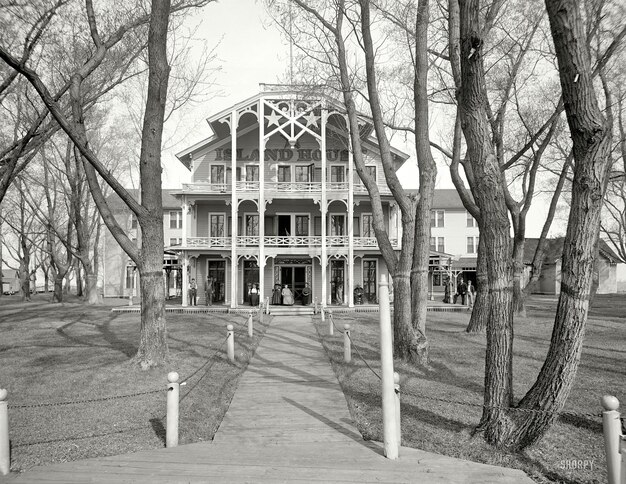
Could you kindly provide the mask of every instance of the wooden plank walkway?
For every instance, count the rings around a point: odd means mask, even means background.
[[[533,483],[522,471],[470,462],[403,447],[398,460],[391,461],[383,457],[382,444],[364,441],[352,423],[345,398],[318,339],[310,317],[275,317],[247,370],[241,379],[228,411],[213,442],[186,445],[171,449],[162,449],[41,467],[9,480],[22,483],[76,483],[80,482],[115,483],[129,482],[136,483],[218,482],[231,483],[307,482],[384,483]]]

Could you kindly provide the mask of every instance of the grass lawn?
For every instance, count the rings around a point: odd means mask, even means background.
[[[232,398],[239,377],[265,331],[269,317],[261,325],[255,317],[255,338],[247,337],[246,316],[221,313],[195,315],[167,314],[170,357],[164,368],[143,371],[129,361],[136,352],[139,336],[139,314],[112,313],[107,306],[88,307],[78,302],[58,304],[47,303],[48,295],[36,295],[31,303],[20,303],[17,297],[0,297],[0,387],[9,390],[9,413],[13,471],[20,472],[33,466],[100,456],[120,454],[164,446],[167,372],[176,371],[189,382],[181,388],[180,419],[180,444],[212,439]],[[228,323],[234,323],[237,362],[234,366],[228,362],[225,352],[226,327]],[[142,395],[66,405],[38,406],[24,408],[19,406],[86,400],[135,394],[149,392]]]
[[[466,334],[464,330],[469,320],[469,313],[429,313],[427,329],[431,346],[431,369],[414,368],[396,360],[396,369],[401,375],[402,437],[403,445],[474,461],[522,469],[538,482],[587,483],[605,483],[607,478],[600,417],[561,417],[538,444],[518,454],[497,451],[485,443],[480,435],[471,435],[481,416],[484,370],[485,336]],[[626,349],[626,297],[622,295],[598,295],[588,321],[582,360],[565,411],[580,414],[601,414],[600,396],[612,393],[625,403]],[[353,363],[343,364],[343,341],[341,336],[328,337],[328,322],[316,321],[318,331],[347,397],[352,414],[360,431],[366,439],[382,440],[380,386],[378,378],[368,369],[353,348]],[[536,297],[530,301],[528,317],[515,320],[514,392],[517,399],[521,398],[534,381],[545,357],[550,339],[556,298]],[[375,371],[380,371],[378,314],[334,314],[335,325],[341,329],[346,322],[352,325],[352,339],[363,357]],[[592,461],[587,469],[571,469],[573,461]]]

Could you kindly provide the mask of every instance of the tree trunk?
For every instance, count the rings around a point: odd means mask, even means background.
[[[98,279],[97,274],[89,273],[86,271],[85,297],[86,303],[90,305],[96,305],[100,303],[98,295],[97,286],[97,281]]]
[[[415,108],[415,140],[419,171],[419,200],[417,204],[415,218],[415,238],[413,252],[413,263],[411,275],[412,299],[412,325],[418,337],[418,347],[419,363],[424,366],[428,365],[429,353],[429,344],[426,333],[427,304],[429,292],[430,226],[430,215],[436,182],[437,168],[430,149],[429,126],[429,112],[427,87],[428,61],[428,40],[429,4],[428,0],[419,0],[416,16],[415,41],[415,60],[413,92]]]
[[[63,283],[66,275],[57,273],[54,278],[54,285],[52,301],[54,303],[59,303],[63,301]]]
[[[524,317],[526,316],[525,296],[523,279],[524,275],[524,265],[523,261],[524,251],[524,238],[520,240],[516,239],[514,242],[513,255],[513,307],[514,314]]]
[[[571,206],[563,251],[561,288],[549,350],[537,380],[520,402],[519,407],[527,411],[520,412],[513,430],[502,425],[494,429],[492,441],[512,449],[521,449],[538,441],[554,421],[564,406],[571,390],[581,355],[592,283],[595,249],[599,233],[601,213],[610,167],[611,127],[599,109],[593,86],[588,50],[578,5],[574,0],[546,1],[558,62],[563,97],[572,139],[575,164]]]
[[[146,106],[143,125],[140,161],[141,203],[147,209],[148,214],[139,218],[141,229],[141,260],[138,266],[140,276],[141,298],[141,333],[139,347],[135,359],[143,369],[163,364],[168,353],[165,312],[165,291],[163,279],[163,220],[161,168],[161,159],[162,139],[166,99],[170,68],[167,61],[167,35],[170,6],[170,0],[152,0],[152,6],[148,42],[148,55],[149,73]]]
[[[397,274],[393,279],[394,303],[394,322],[393,326],[394,332],[394,352],[395,356],[410,362],[420,362],[420,355],[418,351],[419,345],[419,341],[411,323],[411,286],[408,271],[403,274]]]
[[[480,236],[478,246],[476,277],[476,295],[472,310],[470,320],[466,329],[467,333],[476,333],[485,331],[489,314],[489,287],[488,289],[489,280],[487,276],[487,266],[485,256],[484,240]]]
[[[512,295],[513,278],[511,256],[510,224],[503,187],[504,182],[491,137],[486,105],[487,99],[484,74],[483,57],[484,42],[479,17],[479,0],[459,1],[460,9],[461,74],[462,84],[459,94],[459,104],[461,123],[467,145],[467,161],[471,166],[474,181],[472,191],[481,214],[479,223],[480,237],[484,244],[489,291],[489,305],[487,325],[487,344],[485,362],[485,377],[484,410],[479,428],[485,431],[487,442],[494,442],[499,438],[502,428],[508,426],[503,409],[509,406],[512,400],[512,352],[513,330]]]

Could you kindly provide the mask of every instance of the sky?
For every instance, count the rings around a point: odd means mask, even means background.
[[[215,89],[221,93],[184,111],[184,124],[178,126],[173,138],[175,143],[163,152],[164,169],[163,178],[163,188],[180,188],[181,184],[189,181],[189,173],[175,157],[176,153],[208,137],[210,133],[206,118],[258,93],[260,83],[276,83],[287,68],[289,61],[289,45],[269,16],[261,0],[234,0],[211,3],[186,23],[189,28],[197,27],[195,36],[204,39],[209,48],[218,45],[216,51],[218,59],[215,64],[222,69],[216,74]],[[539,197],[534,203],[528,216],[527,237],[539,237],[549,203]],[[416,161],[412,156],[398,172],[405,188],[417,188],[418,173]],[[449,175],[448,167],[439,159],[437,188],[454,188]],[[397,148],[411,155],[414,151],[409,139],[403,135],[392,138],[392,144]],[[437,136],[438,127],[444,120],[438,118],[436,112],[430,112],[431,135]],[[551,235],[564,235],[564,220],[556,220]]]

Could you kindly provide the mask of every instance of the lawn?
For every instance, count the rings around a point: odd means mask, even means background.
[[[107,306],[89,307],[79,303],[47,304],[45,295],[36,295],[31,303],[20,303],[17,296],[0,298],[0,387],[9,391],[9,413],[12,454],[12,471],[21,472],[33,466],[100,456],[120,454],[164,446],[164,434],[167,373],[176,370],[187,384],[181,387],[180,420],[180,444],[212,440],[234,394],[238,378],[265,331],[269,317],[261,325],[255,317],[255,338],[247,337],[246,316],[221,313],[195,315],[171,314],[167,316],[170,356],[165,367],[144,371],[131,363],[139,339],[139,314],[112,313]],[[225,352],[226,326],[229,322],[235,324],[236,364],[229,364]],[[69,401],[82,403],[58,404]]]
[[[626,334],[626,297],[619,296],[597,296],[588,322],[583,355],[574,386],[564,410],[581,416],[562,416],[538,444],[518,454],[497,451],[485,443],[480,435],[471,435],[480,418],[483,388],[485,335],[471,335],[463,332],[469,320],[469,313],[428,313],[428,331],[431,347],[431,369],[411,367],[396,360],[396,369],[401,375],[402,434],[403,445],[474,461],[522,469],[538,482],[589,483],[606,483],[606,472],[600,414],[600,396],[611,393],[625,403],[624,383],[626,372],[624,363]],[[343,364],[342,336],[328,336],[328,322],[316,321],[320,336],[349,402],[350,409],[360,431],[366,439],[382,440],[379,379],[366,366],[360,356],[376,371],[380,371],[378,314],[335,314],[333,319],[339,329],[346,323],[353,325],[352,338],[359,354],[353,349],[353,363]],[[538,298],[531,300],[528,317],[516,319],[515,326],[514,388],[516,399],[520,398],[532,384],[547,352],[553,322],[555,298]],[[588,461],[587,469],[576,469],[576,461]]]

